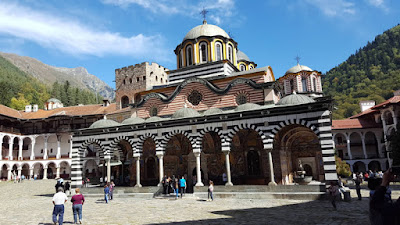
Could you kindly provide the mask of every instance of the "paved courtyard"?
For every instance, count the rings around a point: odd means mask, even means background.
[[[177,200],[169,199],[151,199],[117,198],[107,205],[98,197],[88,197],[83,207],[83,224],[215,224],[299,224],[368,224],[368,199],[364,198],[361,202],[354,199],[350,203],[342,202],[338,203],[338,210],[334,211],[328,201],[281,200],[251,199],[217,199],[213,202],[208,202],[203,199],[197,199],[190,197]],[[26,181],[22,183],[0,182],[0,224],[52,224],[51,215],[53,206],[51,200],[54,190],[55,181],[50,179],[45,181]],[[66,224],[73,224],[73,218],[70,201],[66,205],[64,220]],[[353,191],[352,197],[356,196]],[[363,194],[367,196],[366,190]]]

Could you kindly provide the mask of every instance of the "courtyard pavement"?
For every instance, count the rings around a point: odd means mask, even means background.
[[[105,204],[104,200],[98,197],[88,197],[83,207],[83,224],[195,224],[289,224],[353,224],[368,224],[368,198],[364,198],[360,201],[356,200],[354,190],[352,190],[352,202],[338,202],[338,210],[334,211],[329,201],[315,201],[272,199],[216,199],[212,202],[187,196],[179,200],[165,198],[143,199],[125,197],[112,200],[109,204]],[[22,183],[0,182],[0,224],[53,224],[51,218],[53,206],[52,199],[54,192],[55,180],[42,180],[40,181],[26,181]],[[65,207],[64,224],[73,224],[73,218],[70,200]],[[397,199],[399,191],[393,191],[393,197]],[[367,190],[363,190],[363,195],[367,197]]]

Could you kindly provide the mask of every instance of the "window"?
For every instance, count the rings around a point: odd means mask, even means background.
[[[203,42],[201,42],[200,45],[200,62],[203,63],[207,62],[208,60],[207,61],[208,54],[207,47],[207,43]]]
[[[241,64],[240,67],[240,71],[245,71],[246,69],[245,65]]]
[[[160,79],[161,83],[163,83],[163,79],[161,77]]]
[[[156,106],[152,106],[149,111],[149,113],[151,117],[159,115],[158,114],[158,108]]]
[[[249,68],[249,70],[253,69],[255,68],[251,65]]]
[[[189,66],[193,64],[192,51],[193,53],[192,48],[192,46],[190,45],[186,47],[186,65]]]
[[[232,45],[229,44],[228,47],[228,59],[232,64],[233,62],[233,50]]]
[[[179,68],[182,68],[183,64],[183,55],[182,50],[180,50],[179,55]]]
[[[316,92],[317,91],[316,86],[316,78],[313,78],[313,91]]]
[[[130,82],[132,85],[132,78],[130,78]]]
[[[123,81],[124,86],[126,83],[125,78]]]
[[[129,98],[127,96],[123,96],[121,99],[121,108],[125,108],[128,107],[129,103]]]
[[[158,76],[156,76],[156,81],[158,81]]]
[[[295,91],[294,84],[294,80],[293,79],[289,81],[290,83],[290,93],[293,93],[294,89]]]
[[[306,77],[302,77],[302,86],[303,92],[307,92],[308,91],[307,88],[307,78]]]
[[[216,61],[219,61],[223,59],[223,57],[222,44],[220,42],[216,42],[215,47],[216,51],[215,49],[216,55]]]
[[[140,78],[138,77],[136,79],[138,83],[140,80]]]
[[[199,91],[195,90],[193,90],[188,96],[187,98],[189,102],[193,105],[198,105],[202,100],[202,95]]]
[[[240,105],[247,103],[247,98],[246,94],[242,93],[241,93],[237,95],[236,98],[236,102],[239,106]]]
[[[147,80],[146,79],[146,76],[143,76],[143,81]]]

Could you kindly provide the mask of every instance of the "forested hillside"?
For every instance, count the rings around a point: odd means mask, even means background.
[[[368,44],[351,56],[343,63],[327,72],[326,76],[323,79],[323,89],[325,95],[331,95],[335,100],[337,109],[333,113],[333,119],[340,119],[349,117],[360,112],[359,100],[376,100],[376,105],[393,96],[393,91],[400,89],[400,25],[391,29],[376,37],[374,41]]]
[[[58,98],[63,102],[64,106],[67,106],[79,104],[92,104],[96,103],[96,95],[91,92],[77,88],[71,87],[68,82],[62,84],[54,83],[54,85],[50,84],[46,85],[42,83],[35,78],[27,74],[19,69],[4,58],[0,56],[0,104],[2,104],[18,110],[23,110],[26,104],[38,104],[39,108],[43,108],[45,101],[52,97]],[[98,99],[102,101],[102,98]]]

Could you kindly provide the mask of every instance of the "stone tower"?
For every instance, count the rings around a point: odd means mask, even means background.
[[[141,97],[138,93],[139,92],[152,89],[155,86],[163,86],[168,84],[168,80],[167,69],[160,65],[156,63],[152,63],[144,62],[144,63],[133,65],[115,70],[116,94],[116,99],[117,109],[127,108],[129,104],[134,103],[140,101]]]

